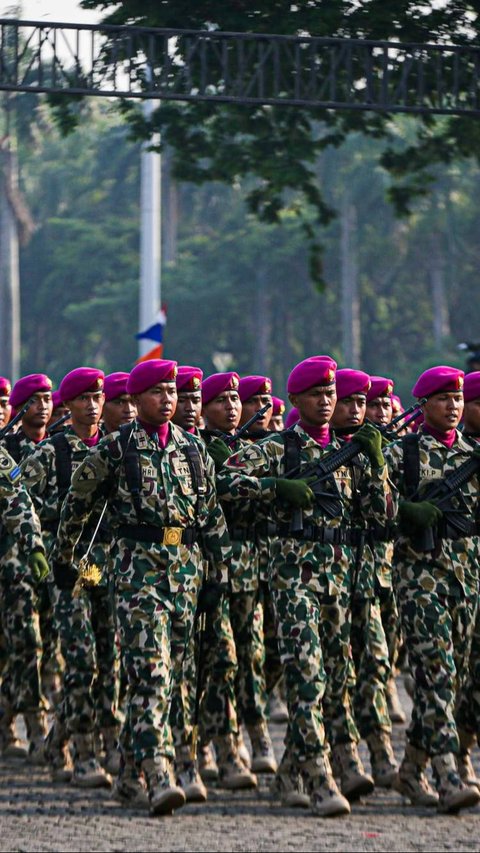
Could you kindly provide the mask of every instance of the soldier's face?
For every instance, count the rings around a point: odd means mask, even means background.
[[[68,407],[71,413],[71,418],[73,427],[80,426],[90,426],[98,424],[101,417],[104,401],[104,395],[103,391],[97,391],[93,392],[86,392],[78,396],[72,400],[68,401]]]
[[[232,433],[237,427],[240,421],[242,406],[238,392],[235,390],[228,390],[219,395],[203,407],[203,415],[207,429],[215,429],[227,433]]]
[[[312,426],[323,426],[330,422],[334,411],[337,399],[335,385],[330,385],[326,386],[315,386],[299,394],[290,394],[289,398],[293,406],[298,408],[300,419],[304,424]]]
[[[353,394],[337,401],[330,425],[335,429],[342,429],[360,426],[364,421],[366,409],[366,396],[363,394]]]
[[[465,402],[463,416],[465,431],[473,433],[480,433],[480,396],[468,402]]]
[[[11,407],[8,401],[9,397],[0,397],[0,428],[6,425],[10,419],[11,411]]]
[[[366,415],[369,420],[378,425],[382,425],[383,426],[389,424],[392,418],[392,401],[389,395],[381,396],[370,401],[366,405]]]
[[[132,396],[137,407],[138,417],[147,423],[154,425],[161,425],[171,420],[175,412],[177,404],[177,391],[175,382],[161,382],[140,394]]]
[[[53,408],[52,397],[51,392],[38,392],[32,396],[29,406],[22,419],[22,423],[28,427],[37,428],[43,427],[49,422]]]
[[[269,427],[272,431],[282,431],[285,427],[282,413],[277,415],[272,415],[270,422]]]
[[[185,392],[180,390],[178,393],[177,407],[173,419],[175,423],[184,429],[188,430],[198,426],[201,414],[202,405],[201,390]]]
[[[244,424],[264,406],[268,403],[272,403],[271,395],[267,394],[255,395],[243,402],[240,423],[240,427]],[[269,429],[272,414],[272,408],[270,408],[251,427],[252,432]]]
[[[462,417],[464,405],[463,392],[443,392],[430,396],[423,407],[423,411],[426,425],[438,430],[442,432],[446,432],[457,427]]]
[[[136,408],[133,402],[131,395],[127,394],[123,394],[111,400],[105,402],[102,415],[105,426],[110,433],[116,430],[123,424],[129,423],[136,417]]]

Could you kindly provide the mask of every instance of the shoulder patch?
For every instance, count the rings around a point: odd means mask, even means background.
[[[21,471],[19,466],[15,460],[6,453],[4,452],[0,454],[0,476],[7,477],[10,482],[15,482],[21,477]]]

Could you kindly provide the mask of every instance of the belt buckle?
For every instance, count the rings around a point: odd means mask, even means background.
[[[164,528],[162,544],[166,546],[177,546],[181,544],[182,540],[182,528],[178,527],[166,527]]]

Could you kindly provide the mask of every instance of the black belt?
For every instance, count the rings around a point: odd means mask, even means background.
[[[256,537],[256,529],[253,527],[242,527],[234,526],[228,528],[229,536],[231,541],[245,542],[250,541],[254,542]]]
[[[356,529],[338,527],[334,528],[321,527],[306,524],[301,532],[292,532],[289,525],[278,525],[277,530],[277,536],[285,538],[292,538],[303,541],[307,541],[318,542],[322,544],[336,544],[356,546],[361,544],[365,536],[365,531]]]
[[[387,542],[393,540],[395,537],[395,528],[392,523],[384,526],[379,524],[374,524],[368,528],[368,537],[371,542]]]
[[[191,545],[198,541],[199,533],[196,528],[185,528],[174,526],[157,527],[146,525],[120,525],[118,529],[118,536],[121,538],[126,538],[142,542],[159,543],[165,545]]]

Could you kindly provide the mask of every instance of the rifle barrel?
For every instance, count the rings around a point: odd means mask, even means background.
[[[31,397],[17,413],[0,432],[0,440],[2,440],[11,430],[23,416],[30,406],[32,401]]]
[[[228,447],[235,442],[238,438],[242,437],[254,423],[260,419],[266,411],[272,407],[272,403],[267,403],[253,415],[235,434],[227,436],[224,440]]]

